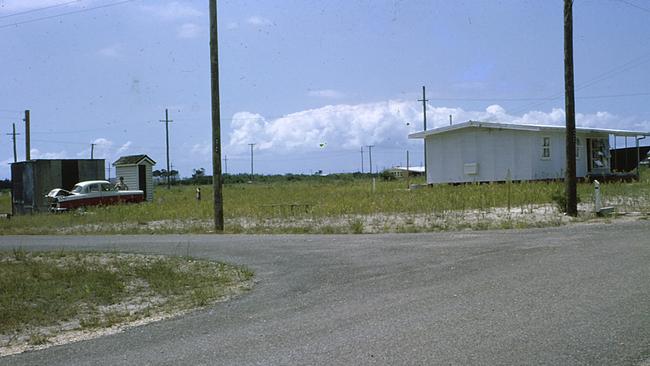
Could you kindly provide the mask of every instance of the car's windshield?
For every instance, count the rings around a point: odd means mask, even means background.
[[[81,193],[83,189],[84,188],[80,185],[75,185],[72,190],[71,192],[76,193]]]

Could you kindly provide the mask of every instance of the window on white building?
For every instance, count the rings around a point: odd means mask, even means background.
[[[543,137],[542,140],[542,154],[541,158],[544,159],[550,159],[551,157],[551,138],[549,137]]]
[[[576,138],[576,159],[580,159],[581,153],[580,154],[581,148],[581,142],[580,138]]]

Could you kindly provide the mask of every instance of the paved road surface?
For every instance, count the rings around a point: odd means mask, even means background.
[[[118,236],[96,237],[0,237],[0,247],[105,249],[200,256],[246,264],[255,270],[259,282],[252,292],[236,300],[182,317],[132,329],[120,334],[0,359],[2,365],[355,365],[621,365],[650,364],[650,222],[639,221],[600,226],[582,225],[536,230],[390,235],[318,236]]]

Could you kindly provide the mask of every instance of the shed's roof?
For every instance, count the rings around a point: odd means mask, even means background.
[[[124,165],[138,165],[144,160],[151,164],[155,166],[156,162],[144,154],[140,154],[142,155],[137,155],[123,156],[121,157],[116,161],[112,164],[113,166]]]
[[[504,130],[539,131],[564,131],[566,126],[539,125],[515,124],[492,122],[483,122],[469,121],[457,124],[414,133],[407,136],[412,139],[419,138],[423,138],[432,135],[469,128],[480,128]],[[576,132],[583,133],[604,133],[619,136],[650,136],[650,132],[608,129],[603,129],[583,127],[576,127]]]

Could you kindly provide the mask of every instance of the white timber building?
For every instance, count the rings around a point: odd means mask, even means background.
[[[487,122],[468,121],[457,124],[410,134],[409,139],[424,139],[426,146],[426,176],[428,184],[447,183],[457,183],[540,180],[564,179],[566,150],[565,145],[565,126],[528,125]],[[577,127],[576,132],[576,176],[582,178],[592,175],[610,175],[610,136],[634,138],[637,147],[643,136],[650,136],[650,132],[628,131]]]
[[[147,201],[153,201],[153,181],[152,168],[156,163],[146,155],[132,155],[121,157],[111,165],[115,166],[116,178],[123,177],[124,179],[124,183],[132,190],[142,190]]]

